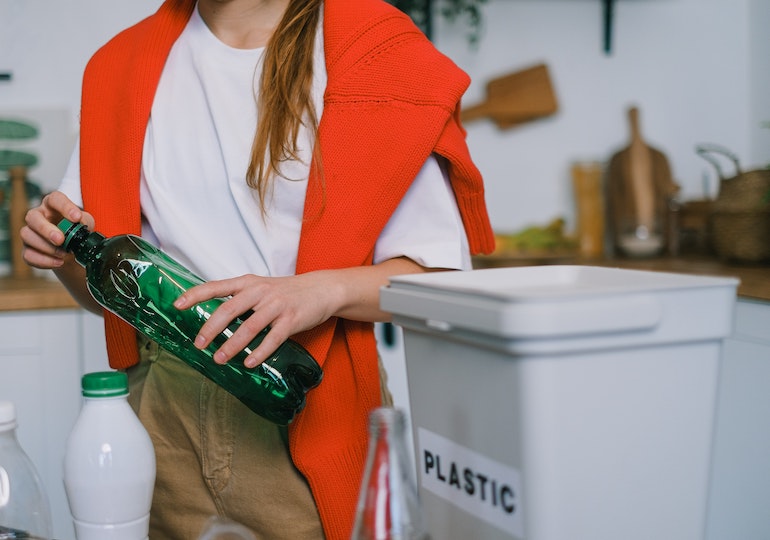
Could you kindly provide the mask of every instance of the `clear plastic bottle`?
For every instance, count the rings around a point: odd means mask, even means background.
[[[173,302],[186,290],[204,281],[153,245],[134,235],[119,235],[107,238],[96,232],[90,232],[81,224],[74,224],[65,219],[58,224],[65,236],[64,248],[74,253],[76,260],[86,268],[88,288],[96,301],[234,395],[254,412],[279,425],[287,425],[304,406],[306,392],[320,383],[323,373],[315,359],[297,342],[288,339],[266,360],[255,368],[246,368],[243,363],[246,357],[262,340],[269,329],[263,329],[245,349],[224,365],[215,363],[212,358],[214,353],[236,330],[249,313],[237,318],[204,351],[194,347],[194,340],[200,328],[224,300],[213,299],[184,310],[175,309]]]
[[[52,524],[48,498],[34,465],[18,442],[16,435],[17,422],[15,406],[11,401],[0,401],[0,539],[11,538],[36,538],[47,539],[51,537]]]
[[[383,407],[372,410],[369,419],[369,445],[351,540],[428,540],[429,536],[423,524],[422,514],[406,443],[406,421],[404,413],[399,409]]]
[[[148,536],[150,511],[156,470],[154,450],[149,436],[127,401],[128,392],[127,377],[124,372],[108,371],[85,374],[82,379],[83,406],[67,441],[64,463],[64,484],[78,540],[145,540]]]

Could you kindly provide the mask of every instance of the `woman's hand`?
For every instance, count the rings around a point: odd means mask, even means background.
[[[19,231],[24,246],[23,255],[25,262],[31,266],[42,269],[52,269],[56,275],[80,305],[97,314],[102,314],[102,308],[95,301],[86,288],[85,271],[61,246],[65,239],[63,232],[59,230],[57,225],[63,217],[74,223],[82,223],[92,231],[96,223],[92,215],[82,210],[61,192],[55,191],[45,196],[39,206],[31,209],[27,213],[25,219],[26,225]]]
[[[62,267],[67,257],[66,252],[60,247],[64,240],[64,234],[58,229],[57,224],[63,217],[75,223],[81,222],[92,230],[94,226],[94,218],[89,214],[83,211],[61,192],[55,191],[45,196],[39,206],[31,209],[27,212],[25,220],[26,224],[19,232],[24,246],[23,255],[24,260],[31,266],[43,269],[53,269]]]
[[[263,361],[292,335],[315,327],[333,316],[370,321],[388,320],[389,315],[379,310],[379,288],[387,284],[391,275],[421,272],[426,270],[407,258],[397,258],[373,266],[311,272],[289,277],[268,278],[250,275],[229,279],[208,282],[189,289],[173,304],[179,309],[187,309],[198,303],[214,298],[231,297],[217,309],[201,329],[194,344],[199,348],[205,348],[224,330],[233,319],[252,309],[253,313],[214,355],[214,361],[224,364],[250,343],[253,338],[268,325],[272,327],[262,342],[245,361],[246,367],[254,367]]]

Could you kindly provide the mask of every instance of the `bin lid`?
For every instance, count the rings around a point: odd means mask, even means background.
[[[418,319],[425,328],[446,332],[462,329],[509,338],[535,338],[655,330],[669,317],[679,318],[691,312],[693,318],[686,322],[697,324],[698,317],[724,320],[725,313],[731,316],[738,280],[733,278],[716,277],[579,265],[550,265],[542,266],[482,269],[464,272],[458,271],[436,272],[391,277],[390,285],[381,290],[381,308],[393,314],[396,323]]]

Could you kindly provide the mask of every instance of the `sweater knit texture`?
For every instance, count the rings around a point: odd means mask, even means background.
[[[324,49],[328,78],[318,136],[323,164],[323,183],[315,163],[311,164],[296,272],[370,265],[377,239],[431,151],[445,157],[472,253],[489,253],[495,245],[486,209],[481,175],[470,158],[459,116],[459,103],[470,79],[434,47],[404,14],[380,0],[325,0],[324,5]],[[185,26],[195,5],[194,0],[166,0],[156,13],[117,35],[93,56],[84,75],[81,115],[81,185],[85,209],[94,215],[98,230],[107,236],[142,232],[139,190],[143,143],[154,95],[168,53]],[[367,448],[368,411],[380,405],[376,344],[371,323],[332,318],[314,329],[293,337],[308,349],[325,371],[322,384],[308,394],[306,407],[289,426],[290,450],[294,463],[308,480],[328,539],[346,539],[350,536]],[[110,366],[119,370],[139,361],[134,329],[113,315],[104,313]]]

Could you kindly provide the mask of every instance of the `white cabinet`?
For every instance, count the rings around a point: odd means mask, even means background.
[[[737,303],[733,336],[725,342],[720,381],[713,460],[711,493],[707,540],[767,540],[770,536],[770,456],[770,303],[741,299]]]
[[[83,372],[108,369],[100,318],[78,309],[53,310],[11,311],[0,313],[0,399],[12,400],[16,405],[19,425],[18,438],[38,470],[49,496],[52,509],[54,536],[57,540],[74,540],[74,533],[62,481],[62,463],[66,439],[81,407],[80,378]]]

